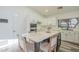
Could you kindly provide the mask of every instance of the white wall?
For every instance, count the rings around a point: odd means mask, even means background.
[[[21,21],[24,21],[20,23],[22,23],[22,27],[19,27],[23,29],[20,31],[21,33],[25,33],[30,31],[30,23],[32,22],[36,22],[43,19],[43,17],[39,14],[33,11],[28,8],[25,8],[24,11],[25,15],[24,16],[24,20]],[[21,31],[22,31],[23,32],[21,32]]]
[[[53,17],[56,17],[58,19],[66,18],[70,18],[79,17],[79,11],[71,11],[71,12],[60,14],[59,14]]]
[[[29,31],[29,23],[35,20],[36,21],[42,19],[42,17],[38,14],[35,12],[31,10],[26,7],[9,7],[5,6],[7,7],[0,7],[0,18],[7,18],[9,22],[6,24],[2,24],[1,22],[0,27],[1,27],[0,32],[0,39],[2,39],[6,38],[7,39],[12,38],[16,38],[17,33],[18,34],[21,34],[26,32]],[[14,29],[16,32],[13,32]]]
[[[7,19],[8,19],[8,23],[0,23],[0,39],[3,39],[8,38],[6,39],[10,38],[13,38],[14,35],[13,34],[14,27],[13,24],[15,20],[15,10],[9,7],[0,7],[0,18]]]

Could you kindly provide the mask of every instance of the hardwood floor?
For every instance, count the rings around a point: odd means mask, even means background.
[[[75,44],[65,41],[61,41],[61,45],[59,51],[60,52],[79,52],[79,45]]]
[[[23,52],[23,50],[19,47],[17,38],[16,40],[8,40],[8,44],[7,43],[7,41],[3,41],[2,42],[5,42],[4,43],[5,44],[2,43],[1,44],[1,40],[0,43],[0,52]],[[79,45],[73,44],[65,41],[61,41],[61,45],[59,51],[57,52],[79,52]],[[3,44],[3,45],[6,44],[8,45],[6,45],[2,47],[1,45]]]

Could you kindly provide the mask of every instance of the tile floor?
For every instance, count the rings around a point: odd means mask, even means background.
[[[7,42],[5,46],[4,44],[3,47],[0,47],[0,52],[23,52],[20,48],[18,44],[18,39],[13,39],[9,40],[4,40]],[[2,40],[2,42],[3,42],[3,41]]]

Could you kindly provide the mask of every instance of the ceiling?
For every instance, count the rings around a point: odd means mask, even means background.
[[[79,6],[62,6],[64,7],[59,9],[57,8],[61,6],[29,6],[29,8],[31,8],[33,10],[46,17],[51,16],[58,14],[70,12],[74,11],[79,10]]]

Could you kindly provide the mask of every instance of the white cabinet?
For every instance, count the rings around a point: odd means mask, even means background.
[[[62,31],[61,34],[61,40],[70,41],[70,42],[79,43],[79,32],[75,31]]]
[[[69,35],[67,31],[62,31],[61,34],[61,40],[65,40],[68,41],[69,39]]]
[[[76,43],[79,43],[79,32],[74,32],[74,37],[73,35],[74,39],[73,41]]]

